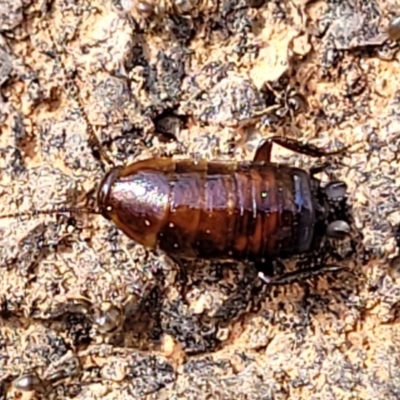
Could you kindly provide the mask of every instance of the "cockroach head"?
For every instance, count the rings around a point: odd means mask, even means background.
[[[110,219],[110,211],[109,198],[112,187],[116,180],[118,179],[119,175],[120,168],[114,168],[105,174],[104,178],[102,179],[98,188],[97,195],[97,207],[99,211],[105,218]]]

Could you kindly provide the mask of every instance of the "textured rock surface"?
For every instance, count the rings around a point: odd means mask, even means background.
[[[266,1],[224,0],[220,1],[124,0],[121,5],[110,1],[1,1],[0,7],[0,213],[66,206],[75,207],[93,201],[93,191],[103,174],[105,155],[116,164],[159,155],[251,158],[259,139],[277,132],[334,148],[358,142],[357,150],[341,159],[334,172],[347,183],[357,227],[363,234],[362,248],[371,254],[370,262],[351,262],[342,272],[283,287],[261,288],[251,266],[198,262],[187,266],[186,278],[165,255],[149,252],[124,237],[109,222],[96,215],[58,215],[0,220],[0,398],[19,398],[19,389],[32,389],[36,398],[98,399],[398,399],[400,395],[400,277],[398,265],[389,261],[397,254],[400,188],[400,90],[398,44],[386,41],[385,28],[400,7],[399,1]],[[276,148],[276,159],[308,168],[314,160]]]

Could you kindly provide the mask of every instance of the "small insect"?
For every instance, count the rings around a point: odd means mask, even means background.
[[[328,167],[327,163],[314,166],[309,172],[289,165],[271,163],[271,151],[274,143],[296,152],[315,157],[327,156],[341,153],[348,148],[328,152],[323,149],[288,138],[273,136],[260,144],[252,161],[238,162],[234,161],[174,160],[170,158],[158,158],[139,161],[124,167],[114,167],[105,175],[98,188],[96,209],[73,209],[45,210],[34,212],[34,214],[50,214],[58,212],[86,212],[100,214],[112,222],[132,240],[150,249],[159,248],[175,259],[211,259],[248,261],[256,263],[262,279],[269,283],[285,283],[319,273],[325,269],[334,270],[336,266],[317,266],[279,277],[272,278],[274,270],[273,263],[297,255],[316,253],[326,238],[343,239],[350,234],[350,224],[338,215],[345,201],[347,188],[344,182],[334,181],[324,185],[314,176]],[[30,213],[15,213],[0,218],[14,217]]]
[[[151,159],[137,162],[122,168],[114,168],[107,173],[100,185],[97,198],[99,211],[104,217],[110,220],[131,239],[149,248],[159,248],[175,258],[253,261],[263,269],[269,270],[272,260],[315,251],[320,247],[324,237],[343,239],[351,232],[349,222],[337,218],[336,211],[337,202],[345,199],[347,187],[344,182],[336,181],[323,186],[314,175],[325,169],[326,165],[315,166],[310,172],[286,165],[271,163],[271,150],[274,143],[294,151],[316,157],[337,154],[345,150],[328,152],[311,145],[305,145],[293,139],[275,136],[265,140],[258,148],[252,162],[219,161],[200,161],[188,160],[174,161],[169,158]],[[260,270],[260,276],[267,282],[272,281]]]

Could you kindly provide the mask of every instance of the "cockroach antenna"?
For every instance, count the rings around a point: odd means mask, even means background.
[[[103,170],[108,170],[104,162],[105,160],[110,166],[114,166],[114,163],[102,148],[101,142],[95,132],[93,125],[90,121],[88,116],[84,108],[80,95],[80,91],[78,86],[75,81],[71,76],[60,54],[61,53],[58,48],[57,43],[50,28],[47,24],[47,20],[43,19],[42,22],[54,46],[55,50],[53,54],[65,74],[66,78],[65,88],[68,96],[69,94],[75,101],[78,107],[79,111],[87,126],[88,144],[91,149],[94,156],[100,163]],[[78,75],[77,70],[75,75]]]
[[[73,207],[62,207],[57,209],[37,210],[21,212],[17,212],[0,215],[0,219],[7,219],[25,217],[33,217],[41,215],[50,215],[67,213],[70,214],[93,214],[100,215],[101,213],[99,209],[93,208],[89,208],[81,207],[83,208]]]

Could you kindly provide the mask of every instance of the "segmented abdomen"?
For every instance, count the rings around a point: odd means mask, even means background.
[[[286,166],[271,164],[237,163],[207,163],[203,170],[194,164],[191,173],[189,163],[181,164],[177,161],[175,171],[169,173],[167,179],[170,183],[169,199],[167,208],[157,237],[160,248],[170,254],[185,257],[212,258],[258,259],[270,256],[283,256],[308,250],[312,240],[314,217],[314,212],[309,177],[304,171]]]

